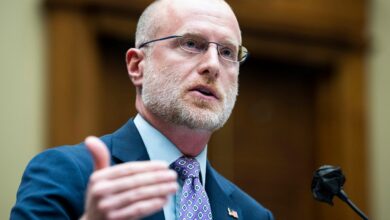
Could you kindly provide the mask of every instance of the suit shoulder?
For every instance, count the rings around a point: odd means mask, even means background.
[[[89,176],[92,171],[93,167],[88,160],[88,154],[82,146],[66,146],[48,149],[40,153],[31,160],[27,166],[22,177],[21,183],[18,190],[16,202],[11,212],[10,219],[49,219],[49,216],[58,219],[65,219],[67,218],[76,219],[83,213],[84,197],[84,193],[88,180]],[[86,162],[82,163],[83,159]]]
[[[66,145],[50,148],[42,152],[37,155],[30,161],[29,166],[36,163],[46,163],[50,164],[55,167],[58,166],[74,166],[78,168],[83,175],[93,172],[93,159],[89,151],[83,142],[80,143],[75,145]],[[100,138],[107,146],[109,146],[111,139],[111,135],[107,135]],[[55,161],[62,161],[60,163]]]
[[[57,166],[61,167],[62,166],[73,166],[78,169],[83,175],[89,173],[93,172],[93,160],[88,150],[85,145],[81,143],[77,145],[71,146],[61,146],[48,149],[39,154],[31,160],[30,164],[35,162],[46,163],[50,164],[55,167]],[[58,161],[57,163],[54,161]],[[59,163],[61,160],[61,164]]]
[[[22,179],[17,194],[16,202],[11,211],[10,219],[78,219],[83,212],[84,206],[84,197],[89,177],[93,171],[93,160],[86,146],[82,143],[71,146],[63,146],[51,148],[44,151],[35,156],[28,164],[23,174]],[[107,137],[102,140],[108,143]]]

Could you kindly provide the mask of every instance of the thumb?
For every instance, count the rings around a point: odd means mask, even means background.
[[[92,155],[94,162],[95,170],[99,170],[108,167],[110,163],[110,155],[106,146],[99,138],[92,136],[90,136],[85,139],[85,143],[88,149]]]

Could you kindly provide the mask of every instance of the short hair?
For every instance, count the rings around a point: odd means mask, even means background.
[[[135,47],[138,48],[141,44],[151,40],[155,38],[160,28],[161,17],[162,18],[166,17],[160,14],[162,10],[158,11],[158,9],[164,7],[163,4],[164,0],[156,0],[146,8],[141,15],[138,21],[136,29],[135,38]],[[226,3],[227,6],[232,10],[232,9],[229,4],[227,4],[225,0],[216,0],[218,1]]]
[[[141,44],[154,38],[156,35],[159,28],[157,18],[157,8],[161,6],[160,2],[162,1],[160,0],[156,0],[145,9],[141,15],[138,21],[135,36],[135,47],[138,48]]]

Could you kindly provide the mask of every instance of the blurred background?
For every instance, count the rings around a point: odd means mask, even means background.
[[[210,160],[217,169],[274,212],[275,218],[294,220],[359,219],[346,205],[336,200],[334,208],[314,201],[311,196],[310,185],[313,171],[323,164],[341,165],[347,177],[345,190],[353,201],[373,219],[384,220],[389,217],[390,189],[389,159],[390,153],[390,74],[390,26],[390,2],[385,0],[260,0],[229,0],[236,13],[243,32],[243,44],[251,51],[251,57],[240,69],[240,93],[236,107],[227,125],[213,137],[209,149]],[[127,49],[133,46],[135,25],[138,17],[150,0],[110,0],[45,0],[0,0],[0,103],[0,175],[0,220],[8,218],[24,168],[33,156],[43,150],[53,146],[79,143],[87,134],[101,135],[113,131],[135,114],[134,104],[134,90],[127,76],[124,56]]]

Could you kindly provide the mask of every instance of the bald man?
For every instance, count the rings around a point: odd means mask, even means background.
[[[238,91],[238,79],[240,63],[244,61],[248,52],[242,45],[241,33],[236,17],[228,4],[221,0],[161,0],[153,3],[142,13],[137,26],[135,48],[129,49],[126,54],[127,70],[131,80],[136,89],[136,107],[138,114],[121,128],[113,133],[100,138],[88,137],[85,142],[75,146],[64,146],[48,150],[35,157],[26,168],[17,196],[17,201],[11,213],[11,219],[83,219],[87,220],[108,219],[245,219],[268,220],[273,219],[272,214],[257,202],[215,171],[207,161],[207,144],[213,132],[222,127],[229,117],[233,109]]]

